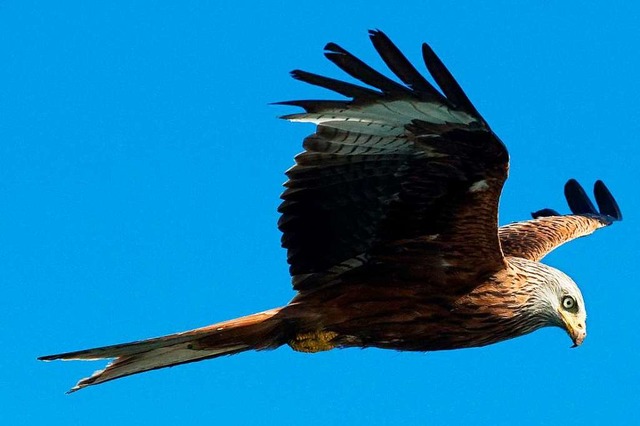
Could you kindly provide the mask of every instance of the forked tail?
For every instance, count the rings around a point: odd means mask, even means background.
[[[122,377],[147,371],[225,355],[230,355],[249,350],[273,349],[285,343],[288,339],[284,320],[276,316],[282,308],[274,309],[188,331],[146,340],[40,357],[43,361],[60,360],[87,360],[114,359],[105,369],[97,371],[91,376],[80,380],[69,392],[70,393],[91,385],[95,385]]]

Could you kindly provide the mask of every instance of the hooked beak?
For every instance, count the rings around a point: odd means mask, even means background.
[[[570,317],[563,311],[559,311],[560,316],[564,324],[566,330],[574,343],[572,347],[573,348],[580,346],[586,337],[586,327],[584,323],[576,321],[575,318]]]

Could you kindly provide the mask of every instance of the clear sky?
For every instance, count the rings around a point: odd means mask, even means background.
[[[8,0],[0,3],[0,260],[2,340],[0,394],[2,424],[94,425],[135,424],[432,424],[631,424],[640,405],[638,321],[638,212],[640,3],[619,1],[615,7],[574,2],[470,2],[414,1],[392,2],[228,2],[37,2]],[[147,373],[65,395],[77,379],[103,367],[103,363],[37,363],[40,355],[145,338],[183,330],[285,304],[293,295],[275,221],[284,174],[312,126],[291,124],[275,118],[294,109],[267,105],[276,101],[333,95],[290,79],[287,72],[296,68],[343,77],[322,55],[324,43],[335,41],[380,68],[367,36],[368,28],[382,28],[420,68],[420,43],[430,42],[511,152],[512,164],[501,205],[501,224],[527,218],[530,212],[547,206],[566,211],[562,193],[563,182],[574,176],[588,186],[603,178],[620,202],[626,221],[556,250],[546,261],[570,274],[581,287],[587,303],[589,336],[582,347],[569,350],[570,340],[560,329],[549,329],[490,347],[428,354],[356,349],[306,355],[284,348],[271,352],[251,353]]]

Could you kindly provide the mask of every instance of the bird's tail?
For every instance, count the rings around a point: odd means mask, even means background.
[[[287,328],[284,320],[277,316],[281,308],[274,309],[184,332],[146,340],[40,357],[43,361],[60,360],[87,360],[114,359],[105,369],[97,371],[91,376],[80,380],[69,392],[70,393],[91,385],[95,385],[122,377],[147,371],[226,355],[230,355],[249,350],[273,349],[287,342]]]

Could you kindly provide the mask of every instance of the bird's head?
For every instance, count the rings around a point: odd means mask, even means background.
[[[540,264],[547,271],[544,275],[545,281],[541,287],[539,296],[545,307],[546,316],[551,325],[558,326],[566,330],[574,343],[573,347],[577,347],[582,343],[586,336],[586,313],[585,304],[580,290],[574,281],[568,276],[562,272],[549,266]]]

